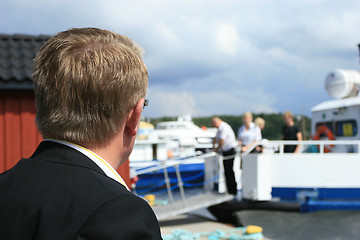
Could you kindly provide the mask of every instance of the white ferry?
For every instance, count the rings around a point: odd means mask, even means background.
[[[313,140],[309,141],[266,141],[262,143],[265,148],[264,154],[243,154],[242,159],[242,198],[256,201],[294,201],[301,202],[301,211],[313,211],[323,209],[360,209],[360,133],[358,129],[360,121],[360,98],[359,94],[360,84],[360,71],[337,69],[327,76],[325,87],[330,96],[338,98],[315,105],[312,109],[312,124],[311,128]],[[301,144],[303,148],[303,152],[299,154],[283,153],[284,145]]]

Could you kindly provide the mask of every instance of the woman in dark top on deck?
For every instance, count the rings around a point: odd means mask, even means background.
[[[285,125],[282,128],[282,140],[293,140],[302,141],[302,134],[300,131],[299,127],[295,125],[293,120],[293,116],[291,112],[288,111],[284,113],[283,117]],[[300,151],[300,145],[285,145],[284,148],[284,152],[287,153],[299,153]]]

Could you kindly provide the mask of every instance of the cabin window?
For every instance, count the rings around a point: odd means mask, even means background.
[[[357,134],[357,124],[355,120],[349,120],[345,121],[342,121],[336,122],[335,127],[336,125],[336,136],[356,136]]]
[[[316,124],[316,132],[317,130],[320,126],[325,125],[329,130],[333,132],[333,122],[320,122]]]
[[[357,128],[357,124],[355,120],[345,120],[345,121],[329,122],[320,122],[316,124],[316,129],[318,129],[318,127],[324,125],[331,131],[332,131],[335,136],[340,137],[347,137],[356,136],[357,134],[358,129]]]

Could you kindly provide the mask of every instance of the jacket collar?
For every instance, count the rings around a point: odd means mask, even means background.
[[[44,161],[52,162],[62,164],[70,165],[87,168],[101,174],[106,176],[103,170],[93,162],[93,161],[83,154],[72,148],[65,145],[54,142],[46,141],[42,141],[34,153],[30,158],[35,158]]]

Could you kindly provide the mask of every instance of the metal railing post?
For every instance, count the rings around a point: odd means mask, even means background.
[[[280,144],[279,153],[282,154],[284,153],[284,144]]]
[[[171,203],[175,202],[174,201],[172,192],[171,187],[170,180],[168,174],[167,167],[165,166],[163,170],[164,172],[165,181],[168,193],[168,196]]]
[[[186,207],[186,198],[185,194],[182,180],[179,169],[179,165],[175,165],[174,167],[175,167],[178,183],[180,191],[182,201],[183,205],[183,207]]]
[[[224,160],[222,155],[221,154],[217,154],[217,158],[219,166],[219,171],[218,188],[218,192],[221,193],[226,193],[227,191],[226,186],[226,182],[223,163]]]
[[[319,146],[321,146],[319,148],[319,152],[320,154],[324,154],[324,144],[322,141]]]

